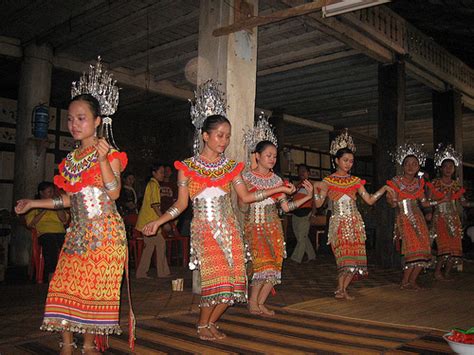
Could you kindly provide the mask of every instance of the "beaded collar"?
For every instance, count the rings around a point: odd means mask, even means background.
[[[92,145],[92,148],[83,150],[84,151],[75,150],[69,153],[66,157],[64,163],[63,169],[61,169],[61,175],[68,180],[71,184],[75,184],[77,182],[81,180],[81,174],[85,171],[89,170],[92,166],[96,164],[98,160],[97,150]]]
[[[365,184],[365,180],[361,180],[360,178],[351,175],[341,176],[334,174],[324,177],[324,181],[329,184],[329,189],[336,190],[348,190],[346,189],[352,190],[360,188],[361,186]]]
[[[214,162],[209,162],[199,157],[193,157],[180,161],[175,162],[176,169],[183,171],[186,176],[201,183],[204,183],[209,186],[221,186],[229,182],[243,170],[243,163],[238,163],[223,156],[218,161]]]
[[[250,185],[257,188],[259,190],[269,189],[283,185],[282,179],[277,175],[271,172],[267,175],[263,175],[251,170],[246,170],[242,175],[243,179]]]

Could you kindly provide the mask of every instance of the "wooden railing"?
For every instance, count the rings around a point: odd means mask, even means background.
[[[406,55],[407,60],[427,71],[469,95],[474,98],[474,70],[436,43],[432,38],[428,37],[390,9],[384,6],[377,6],[365,9],[349,14],[343,15],[343,19],[355,25],[379,42],[390,48],[399,54]]]

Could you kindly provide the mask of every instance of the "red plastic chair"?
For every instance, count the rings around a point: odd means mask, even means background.
[[[189,236],[184,236],[180,234],[178,228],[174,222],[167,222],[171,227],[171,231],[166,231],[165,228],[162,228],[162,233],[167,245],[167,257],[168,265],[171,265],[171,262],[175,260],[180,261],[179,252],[178,252],[180,244],[182,247],[182,266],[187,266],[189,262]],[[177,248],[176,249],[176,253],[173,255],[173,247]]]
[[[32,251],[31,258],[30,273],[29,275],[32,280],[34,276],[37,283],[43,283],[44,279],[44,258],[41,245],[39,243],[37,229],[31,229],[32,237]]]

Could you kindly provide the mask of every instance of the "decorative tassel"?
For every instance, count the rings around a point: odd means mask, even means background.
[[[271,289],[271,293],[273,297],[274,296],[276,295],[276,291],[274,287]]]
[[[103,352],[109,348],[108,337],[107,335],[96,335],[95,338],[95,344],[97,349],[101,352]]]
[[[119,149],[114,139],[112,127],[112,118],[108,117],[103,117],[102,121],[102,125],[101,125],[99,137],[101,138],[105,138],[107,141],[114,149],[119,150]]]

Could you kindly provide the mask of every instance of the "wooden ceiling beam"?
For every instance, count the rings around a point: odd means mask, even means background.
[[[230,25],[215,29],[212,34],[216,37],[219,37],[243,30],[250,30],[255,27],[277,22],[293,17],[305,15],[316,11],[320,11],[322,6],[326,3],[322,0],[317,0],[312,2],[282,10],[274,12],[270,14],[262,16],[254,16],[242,21],[239,21]]]
[[[274,66],[278,63],[282,63],[287,64],[288,61],[291,61],[305,59],[310,59],[307,57],[314,57],[318,55],[327,51],[336,50],[340,50],[346,48],[346,44],[335,41],[316,46],[311,46],[287,53],[283,53],[263,59],[258,59],[258,65],[261,67],[270,66]]]
[[[114,70],[110,70],[119,84],[119,85],[128,86],[166,96],[182,100],[187,100],[193,98],[193,91],[181,89],[175,87],[171,82],[167,81],[156,82],[150,79],[145,75],[135,75],[132,71],[122,70]],[[81,73],[87,71],[89,64],[63,57],[55,56],[53,59],[53,66],[60,69]]]
[[[272,74],[279,73],[312,65],[317,64],[328,62],[335,60],[352,56],[359,54],[359,51],[355,50],[345,50],[330,54],[319,56],[316,58],[309,59],[297,61],[289,64],[277,66],[266,69],[258,70],[257,72],[257,76],[264,76]]]
[[[198,38],[198,34],[193,34],[188,36],[187,36],[180,39],[171,41],[157,46],[149,49],[145,51],[139,52],[127,57],[123,57],[120,59],[111,63],[110,64],[110,68],[114,68],[122,66],[127,63],[135,61],[160,52],[177,48],[186,44],[193,43],[197,44]]]

